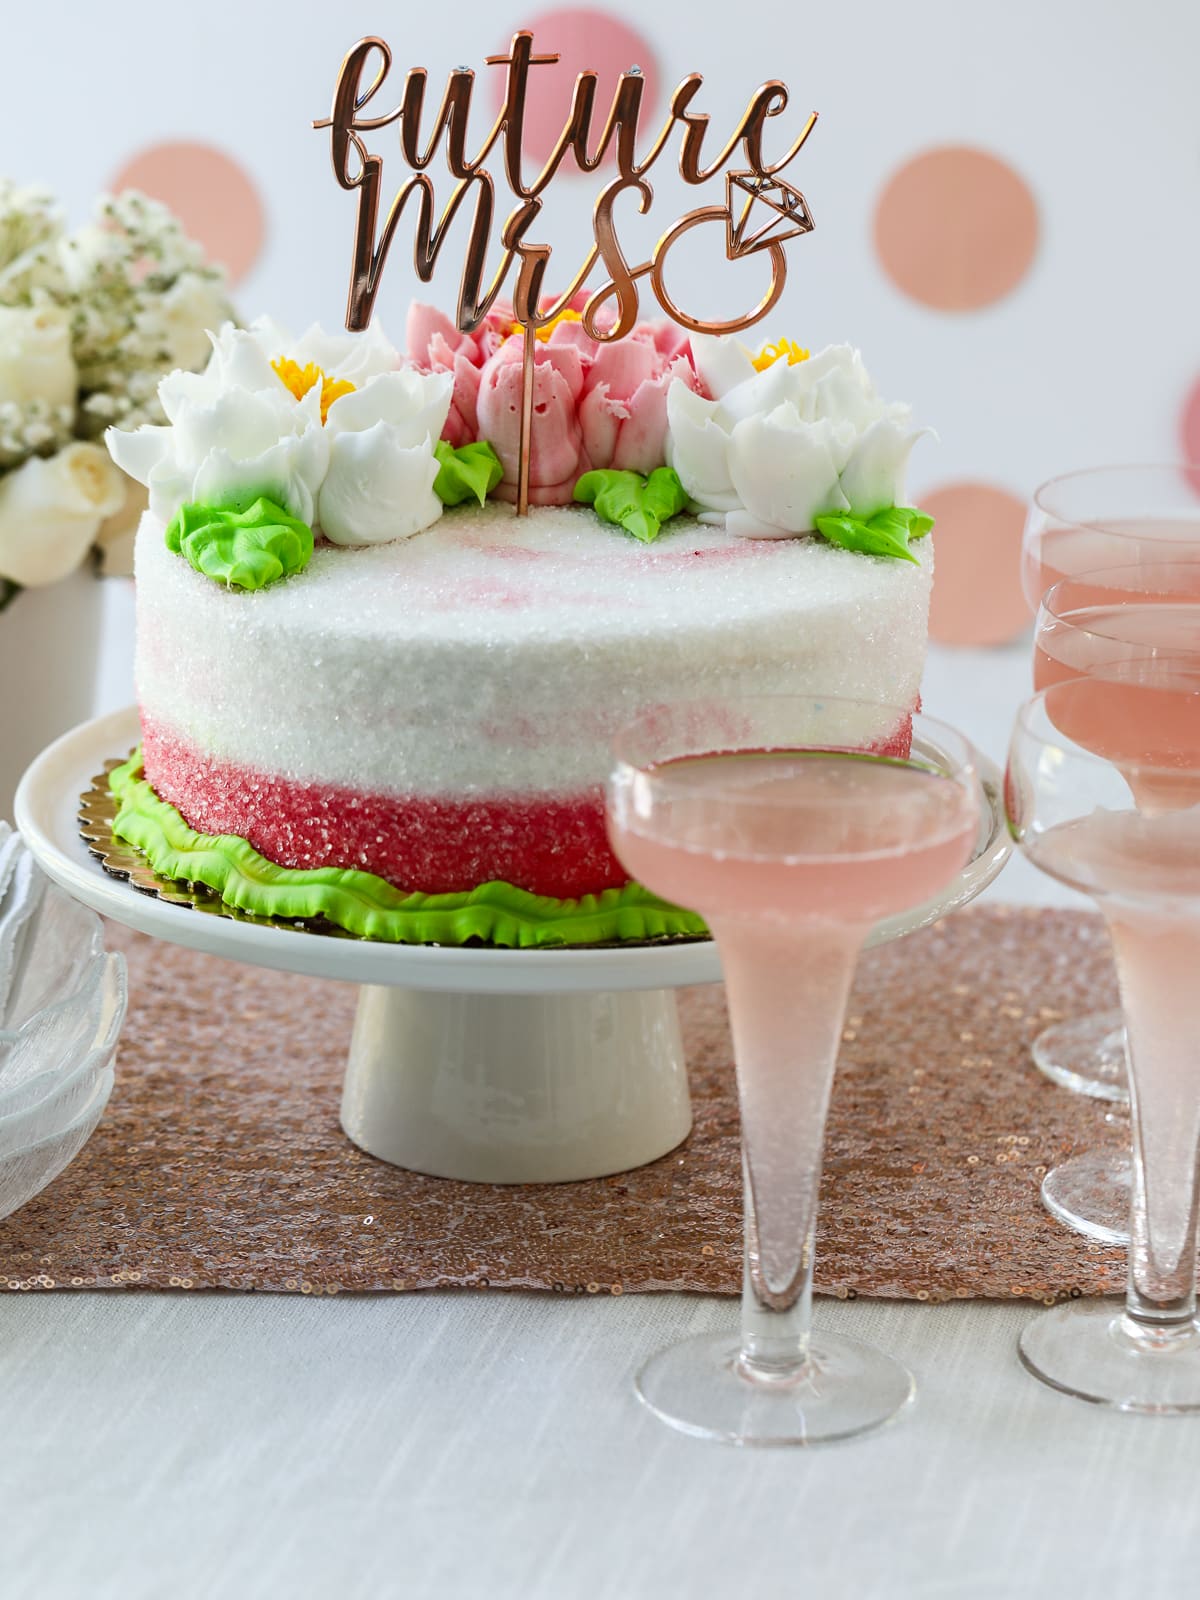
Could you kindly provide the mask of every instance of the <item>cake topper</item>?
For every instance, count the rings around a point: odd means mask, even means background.
[[[416,195],[414,262],[418,279],[430,282],[448,232],[465,203],[474,205],[459,289],[456,325],[469,333],[482,322],[517,264],[511,304],[524,338],[518,513],[527,511],[536,332],[562,315],[600,265],[609,275],[589,296],[580,316],[586,333],[600,343],[628,335],[638,321],[640,280],[645,279],[666,316],[691,332],[731,333],[748,327],[771,311],[784,289],[787,270],[786,242],[811,231],[815,223],[803,194],[779,176],[801,151],[818,119],[814,112],[780,160],[769,162],[762,149],[765,124],[787,108],[789,93],[782,81],[770,80],[758,87],[722,149],[704,163],[710,116],[692,109],[704,81],[698,72],[685,76],[671,93],[668,116],[647,148],[640,148],[639,119],[646,81],[636,64],[621,75],[599,138],[591,141],[598,74],[587,70],[577,76],[569,112],[551,153],[535,176],[526,176],[522,154],[524,116],[531,69],[559,61],[557,54],[535,55],[532,33],[518,31],[507,55],[487,57],[487,65],[505,69],[505,89],[499,112],[477,151],[468,154],[467,139],[475,72],[466,66],[451,71],[426,144],[421,135],[428,74],[423,67],[408,70],[399,104],[377,115],[369,111],[391,69],[392,53],[384,39],[362,38],[347,55],[337,76],[331,114],[312,125],[329,131],[333,171],[341,188],[359,191],[346,326],[359,331],[369,324],[392,241],[407,202]],[[665,282],[666,260],[679,238],[707,223],[723,225],[727,260],[765,252],[772,270],[766,291],[751,311],[723,320],[702,320],[673,301]],[[592,245],[566,290],[550,302],[542,294],[552,248],[528,237],[542,207],[542,196],[569,155],[580,172],[595,172],[611,151],[617,168],[595,201]],[[617,198],[631,190],[643,215],[654,202],[648,174],[677,129],[680,133],[678,168],[684,182],[699,186],[725,173],[725,205],[700,206],[676,220],[659,239],[648,259],[634,265],[626,259],[613,215]],[[364,136],[398,123],[401,159],[411,172],[396,190],[380,229],[383,158],[369,150]],[[498,146],[508,186],[517,202],[500,227],[501,259],[485,284],[496,209],[495,182],[485,163]],[[438,216],[429,166],[442,147],[454,187]],[[731,166],[740,145],[747,166]]]

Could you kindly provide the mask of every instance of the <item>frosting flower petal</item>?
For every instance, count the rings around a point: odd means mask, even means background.
[[[718,402],[706,400],[681,383],[674,383],[667,395],[668,435],[666,443],[667,463],[674,467],[691,500],[705,512],[724,512],[736,509],[741,504],[730,473],[729,456],[731,428]]]
[[[334,401],[328,410],[327,425],[334,435],[346,431],[362,431],[382,420],[396,431],[397,442],[409,449],[431,436],[435,440],[441,436],[451,402],[453,382],[447,373],[424,374],[410,368],[385,372],[371,378],[361,386]]]
[[[828,511],[848,509],[838,479],[856,437],[851,424],[826,422],[805,424],[792,404],[786,403],[764,417],[747,417],[733,429],[729,453],[730,471],[740,504],[759,530],[754,537],[785,537],[813,530],[816,516]]]
[[[877,512],[904,503],[906,470],[911,449],[923,430],[913,430],[890,418],[883,418],[872,423],[856,442],[841,477],[841,487],[848,503],[860,517],[868,518]]]
[[[847,345],[831,346],[810,357],[789,358],[787,342],[777,348],[785,353],[758,368],[750,351],[736,340],[696,336],[692,344],[698,375],[715,398],[707,402],[676,382],[668,396],[668,456],[704,521],[723,522],[729,532],[748,537],[782,537],[814,532],[816,516],[845,511],[867,519],[903,500],[905,464],[919,431],[913,427],[910,408],[881,401],[857,350]]]
[[[586,453],[577,406],[583,383],[582,366],[575,349],[546,345],[538,347],[534,365],[533,422],[530,457],[530,500],[538,504],[570,504],[575,483],[592,465]],[[512,502],[517,498],[520,448],[522,365],[519,339],[513,339],[517,352],[511,357],[500,351],[485,365],[481,377],[477,408],[479,436],[492,444],[504,470],[504,477],[495,492],[497,498]]]
[[[333,542],[344,545],[366,545],[411,536],[432,525],[442,515],[442,503],[432,488],[439,469],[430,436],[417,446],[402,445],[399,430],[382,420],[363,431],[344,431],[333,438],[329,468],[320,492],[318,518],[322,532]]]

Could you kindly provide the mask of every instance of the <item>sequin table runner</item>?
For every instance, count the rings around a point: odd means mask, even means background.
[[[339,1088],[355,1004],[353,987],[242,967],[110,927],[110,940],[129,957],[132,998],[110,1108],[87,1149],[52,1186],[0,1226],[0,1290],[123,1287],[336,1293],[458,1286],[603,1293],[685,1290],[733,1294],[740,1288],[740,1172],[737,1115],[727,1019],[719,986],[682,992],[681,1003],[695,1108],[695,1129],[684,1147],[646,1168],[600,1181],[517,1188],[470,1185],[403,1173],[356,1150],[338,1127]],[[864,957],[848,1013],[828,1132],[816,1269],[818,1292],[841,1297],[1053,1299],[1120,1291],[1124,1253],[1091,1245],[1048,1219],[1037,1201],[1045,1169],[1079,1150],[1120,1146],[1121,1128],[1105,1123],[1103,1106],[1047,1084],[1029,1063],[1029,1040],[1047,1022],[1111,1004],[1116,996],[1106,939],[1098,919],[1073,912],[978,908]]]

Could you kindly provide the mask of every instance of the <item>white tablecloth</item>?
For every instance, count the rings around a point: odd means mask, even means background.
[[[493,1293],[323,1299],[185,1294],[174,1297],[122,1291],[0,1297],[4,1438],[0,1469],[0,1594],[4,1599],[308,1596],[515,1600],[639,1600],[638,1596],[813,1596],[815,1600],[978,1600],[1049,1595],[1054,1587],[1155,1600],[1193,1592],[1200,1545],[1200,1422],[1114,1415],[1049,1392],[1021,1370],[1014,1346],[1029,1307],[818,1302],[818,1321],[880,1343],[913,1367],[920,1387],[916,1407],[883,1434],[809,1452],[740,1452],[676,1436],[639,1408],[631,1377],[648,1352],[691,1333],[734,1323],[735,1303],[677,1296],[574,1300]],[[1027,686],[1027,649],[934,654],[925,702],[1001,759],[1012,710]],[[999,892],[1009,899],[1068,899],[1021,863],[1006,872]],[[123,693],[116,655],[107,699]]]

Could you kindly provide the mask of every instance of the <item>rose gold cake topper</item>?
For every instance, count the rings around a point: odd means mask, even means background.
[[[566,311],[599,264],[609,275],[589,296],[581,316],[586,333],[601,343],[628,335],[638,321],[640,280],[645,278],[666,316],[692,332],[729,333],[748,327],[771,311],[784,289],[787,269],[785,242],[813,230],[813,219],[803,194],[777,175],[800,153],[818,118],[814,112],[782,159],[768,163],[761,148],[765,123],[785,110],[790,96],[784,83],[771,79],[756,90],[723,148],[705,165],[702,151],[711,118],[691,108],[704,82],[697,72],[682,79],[671,95],[668,116],[646,150],[639,149],[639,118],[645,83],[636,65],[621,75],[597,143],[591,137],[598,75],[591,70],[578,74],[568,117],[548,159],[531,182],[522,167],[523,122],[531,68],[557,62],[558,55],[534,55],[532,33],[519,31],[506,55],[487,58],[487,65],[506,69],[505,94],[498,114],[478,151],[467,154],[467,132],[475,73],[465,66],[451,71],[426,144],[420,139],[428,73],[422,68],[409,69],[399,105],[377,116],[367,112],[392,67],[391,48],[379,37],[364,38],[347,54],[337,77],[331,114],[312,125],[330,131],[332,167],[340,187],[359,193],[346,327],[358,331],[370,321],[389,249],[405,205],[416,194],[414,262],[418,279],[430,282],[448,231],[465,201],[474,207],[460,284],[456,320],[461,331],[472,332],[483,320],[518,262],[511,303],[524,340],[518,513],[527,511],[534,372],[534,335]],[[667,256],[680,237],[706,222],[722,224],[729,261],[766,251],[772,271],[766,292],[750,312],[725,320],[704,321],[673,301],[664,282]],[[552,249],[527,237],[542,208],[541,198],[569,154],[580,172],[593,173],[611,151],[618,169],[595,200],[592,248],[564,292],[548,303],[541,293]],[[632,190],[644,215],[654,198],[646,177],[676,129],[681,131],[678,166],[684,182],[699,186],[725,172],[725,204],[696,207],[665,231],[647,260],[632,266],[623,253],[612,211],[619,195]],[[364,136],[398,123],[400,153],[411,174],[397,189],[380,229],[383,157],[369,151]],[[484,282],[496,208],[495,182],[483,163],[499,145],[508,186],[518,202],[500,227],[501,258],[489,280]],[[434,183],[426,171],[441,146],[454,184],[440,216],[435,216]],[[740,144],[748,166],[726,170]]]

